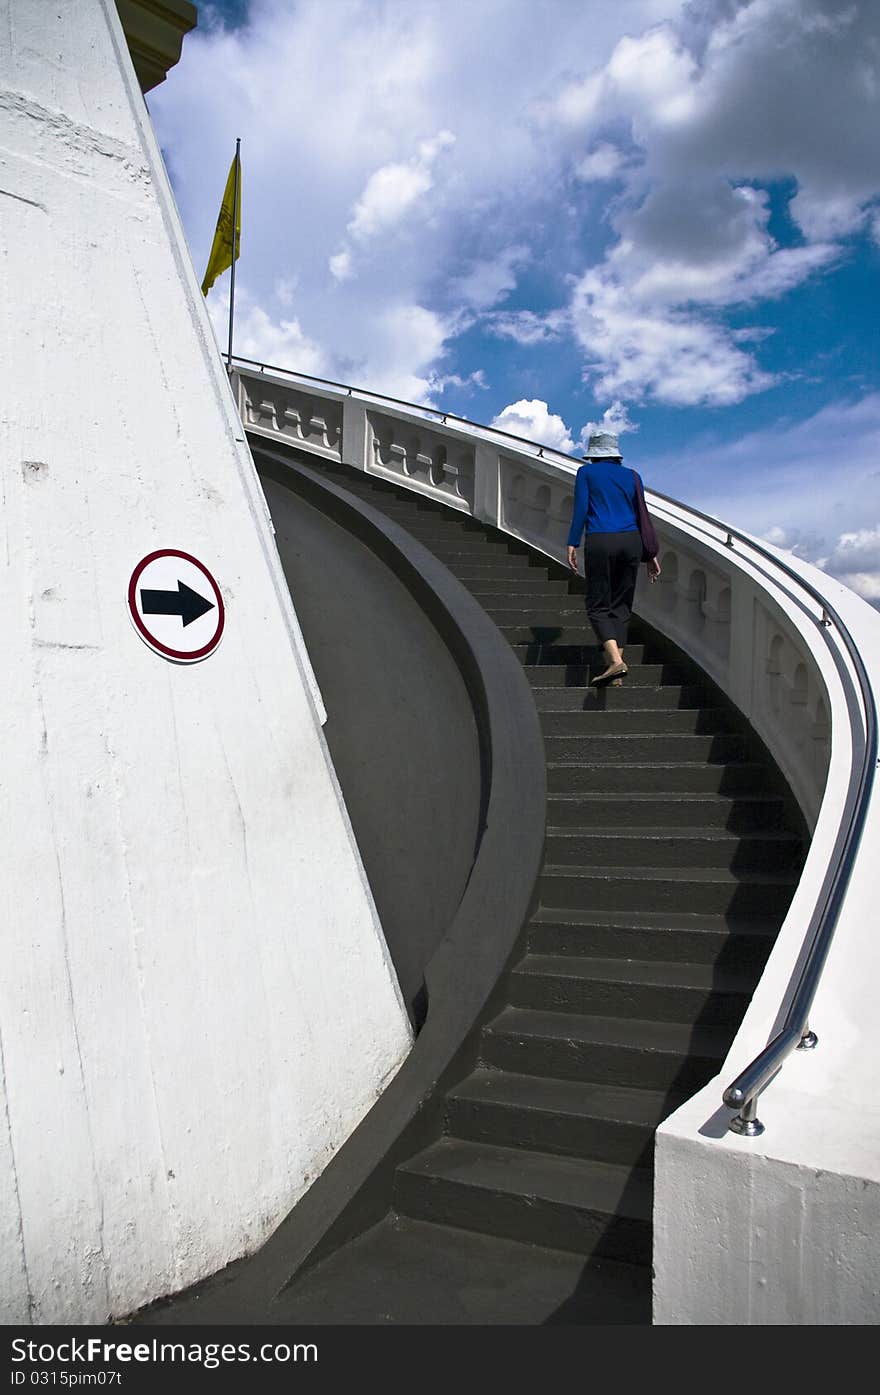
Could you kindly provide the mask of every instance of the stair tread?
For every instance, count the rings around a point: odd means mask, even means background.
[[[742,732],[679,732],[626,730],[613,732],[605,731],[589,731],[573,734],[544,733],[544,741],[569,742],[583,738],[592,748],[606,744],[611,748],[618,748],[622,742],[645,741],[662,747],[679,746],[683,750],[689,750],[695,741],[709,743],[724,741],[730,744],[745,742],[746,738]]]
[[[529,953],[514,967],[513,974],[520,975],[555,976],[567,979],[582,979],[587,981],[620,982],[650,986],[687,988],[751,996],[755,976],[730,969],[718,970],[711,965],[690,962],[589,957],[578,955],[558,955]]]
[[[795,833],[784,829],[758,829],[739,832],[711,827],[632,825],[611,826],[606,824],[599,827],[588,825],[581,827],[572,824],[553,826],[548,823],[546,833],[557,838],[581,838],[588,835],[592,840],[630,838],[635,842],[650,840],[688,841],[695,844],[703,841],[712,843],[737,844],[744,842],[767,842],[782,845],[799,843],[800,839]]]
[[[650,1171],[625,1165],[587,1160],[444,1137],[398,1167],[398,1171],[410,1176],[441,1179],[488,1190],[576,1208],[596,1210],[650,1222],[652,1213],[652,1179]]]
[[[627,1018],[614,1018],[508,1006],[483,1029],[489,1033],[549,1038],[567,1042],[574,1041],[609,1046],[631,1047],[686,1056],[701,1054],[723,1060],[729,1048],[732,1034],[728,1028],[698,1024],[691,1025],[668,1021]]]
[[[601,803],[613,809],[615,805],[630,802],[642,803],[646,805],[666,803],[673,799],[683,802],[704,804],[710,806],[728,806],[743,802],[770,803],[782,803],[782,796],[769,792],[757,791],[747,794],[715,792],[695,792],[684,795],[679,792],[650,791],[646,792],[597,791],[588,795],[574,793],[552,792],[548,794],[548,806],[555,804]],[[565,825],[569,830],[573,825]]]
[[[564,759],[546,761],[547,768],[556,770],[589,768],[601,764],[589,759]],[[637,769],[642,770],[658,770],[668,768],[671,762],[667,761],[643,761],[615,761],[615,768],[621,770]],[[752,760],[727,760],[712,763],[712,764],[733,766],[738,768],[747,767],[762,771],[766,768],[759,762]],[[703,770],[709,761],[674,761],[675,766],[678,770],[691,768]]]
[[[608,866],[564,864],[544,864],[541,876],[612,880],[698,882],[704,883],[715,882],[736,885],[745,882],[770,886],[797,886],[798,877],[789,873],[784,874],[748,869],[738,873],[722,867]]]
[[[688,930],[732,934],[747,934],[770,938],[777,934],[779,927],[778,919],[761,916],[748,917],[740,915],[733,917],[710,913],[676,912],[672,917],[669,912],[635,911],[605,912],[598,910],[542,907],[537,909],[531,917],[530,924],[557,924],[616,927],[622,929]]]
[[[475,1103],[491,1103],[585,1118],[600,1118],[655,1127],[686,1099],[686,1095],[671,1096],[669,1092],[521,1074],[504,1070],[478,1069],[448,1093],[450,1098]]]

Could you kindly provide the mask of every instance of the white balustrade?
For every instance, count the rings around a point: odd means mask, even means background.
[[[257,430],[273,438],[281,438],[324,457],[338,461],[342,459],[343,417],[341,402],[320,394],[313,394],[293,389],[282,379],[261,375],[256,378],[239,379],[238,404],[242,420],[247,428]]]

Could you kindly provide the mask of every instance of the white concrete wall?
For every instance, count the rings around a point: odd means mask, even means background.
[[[0,463],[2,482],[0,625],[5,681],[0,743],[0,936],[0,1322],[100,1322],[188,1284],[259,1244],[314,1179],[399,1066],[411,1044],[408,1022],[321,729],[322,710],[287,593],[263,501],[111,0],[0,2]],[[195,553],[218,577],[227,607],[226,635],[213,657],[189,667],[169,664],[140,641],[126,613],[126,585],[136,561],[160,546]]]
[[[812,833],[809,855],[775,946],[721,1074],[663,1124],[657,1134],[655,1193],[655,1321],[662,1324],[873,1323],[880,1321],[880,1102],[875,1085],[877,996],[880,968],[875,861],[880,843],[880,791],[872,792],[861,845],[810,1019],[820,1046],[791,1055],[758,1104],[767,1132],[753,1140],[727,1132],[733,1112],[722,1105],[722,1091],[779,1030],[792,995],[835,843],[851,808],[853,780],[865,751],[865,712],[853,664],[837,629],[821,624],[821,610],[801,583],[811,585],[837,610],[856,641],[876,696],[880,693],[880,615],[840,582],[789,556],[794,579],[739,539],[729,548],[725,529],[647,493],[661,543],[662,580],[652,587],[641,577],[636,607],[704,667],[758,729],[793,788]],[[576,463],[536,447],[518,446],[487,430],[443,422],[439,414],[352,396],[286,375],[242,369],[237,376],[241,418],[260,435],[293,439],[318,457],[331,456],[472,514],[564,562]]]
[[[809,1018],[819,1044],[813,1051],[794,1051],[757,1102],[765,1133],[751,1140],[726,1131],[733,1112],[722,1105],[722,1092],[777,1033],[792,993],[804,947],[804,931],[823,879],[836,833],[851,804],[850,772],[864,751],[863,729],[851,670],[845,661],[829,667],[824,664],[832,739],[830,770],[807,862],[784,925],[720,1074],[658,1129],[655,1156],[654,1321],[661,1324],[880,1324],[880,1101],[876,1086],[877,985],[880,980],[876,866],[880,837],[880,794],[875,779],[857,858]],[[824,592],[854,635],[876,691],[880,688],[880,615],[847,588],[804,563],[792,564]]]

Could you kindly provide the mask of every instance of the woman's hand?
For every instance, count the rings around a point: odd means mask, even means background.
[[[646,564],[648,575],[651,582],[655,582],[661,573],[661,567],[658,558],[655,557],[648,560]]]
[[[568,563],[570,567],[574,572],[578,573],[578,567],[577,548],[573,546],[569,545],[567,550],[568,558]]]

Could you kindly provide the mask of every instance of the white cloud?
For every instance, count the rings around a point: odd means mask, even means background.
[[[477,370],[465,377],[453,373],[442,375],[432,376],[430,385],[432,396],[443,391],[450,386],[465,389],[477,388],[483,391],[488,390],[489,384],[483,370]]]
[[[349,249],[344,248],[330,257],[328,262],[329,270],[336,281],[341,282],[349,279],[354,274],[352,263],[351,253]]]
[[[353,239],[362,242],[386,231],[398,223],[416,202],[433,187],[434,179],[432,166],[439,153],[454,144],[456,138],[449,130],[443,130],[431,140],[422,142],[416,157],[408,162],[388,163],[371,174],[357,203],[348,230]]]
[[[560,312],[538,315],[530,311],[512,311],[510,312],[499,312],[486,319],[484,323],[489,332],[501,338],[506,338],[525,346],[548,342],[559,338],[567,322],[567,317]]]
[[[880,106],[877,60],[880,32],[876,10],[830,0],[708,0],[674,21],[620,39],[605,66],[571,83],[568,109],[558,113],[563,128],[573,118],[576,93],[589,90],[594,100],[577,108],[584,135],[600,138],[603,120],[628,124],[636,155],[623,168],[629,192],[612,213],[617,242],[579,282],[572,303],[582,343],[592,346],[591,365],[599,391],[621,390],[680,405],[727,404],[768,387],[774,380],[716,314],[709,320],[703,310],[776,299],[830,265],[842,254],[838,240],[867,226],[870,203],[880,190],[880,143],[874,138]],[[789,209],[804,234],[804,245],[780,247],[769,231],[770,197],[754,183],[784,177],[798,181]]]
[[[609,271],[640,303],[652,305],[683,305],[690,302],[722,306],[779,296],[836,257],[838,249],[829,244],[780,249],[768,233],[769,199],[765,191],[746,185],[733,186],[721,178],[696,181],[668,181],[652,191],[638,208],[620,220],[623,236],[606,258]]]
[[[591,122],[600,111],[604,85],[601,75],[597,74],[563,86],[550,103],[542,104],[538,109],[538,114],[546,119],[555,119],[572,126],[580,126]]]
[[[297,318],[293,317],[276,321],[259,305],[253,302],[247,292],[239,292],[237,287],[235,312],[233,350],[236,355],[259,362],[316,376],[325,376],[328,366],[322,349],[305,335]],[[219,288],[208,297],[209,314],[218,344],[225,355],[228,344],[229,290]]]
[[[546,402],[539,400],[521,400],[505,407],[492,421],[491,425],[509,433],[568,454],[574,453],[575,444],[567,427],[560,416],[550,413]]]
[[[750,393],[771,385],[773,378],[759,369],[751,356],[739,348],[721,325],[680,312],[639,307],[620,283],[597,271],[587,272],[576,288],[572,305],[575,332],[588,357],[588,373],[597,396],[620,395],[639,402],[649,395],[664,403],[679,406],[736,404]]]
[[[649,30],[639,37],[624,36],[617,45],[606,68],[606,84],[617,104],[636,111],[648,113],[654,126],[675,126],[693,116],[696,102],[696,64],[691,54],[683,47],[670,27],[663,25]]]
[[[580,443],[585,446],[591,435],[597,432],[609,432],[619,436],[627,432],[638,432],[639,424],[630,420],[627,406],[616,398],[605,411],[599,421],[589,421],[583,428],[580,434]]]
[[[593,0],[585,6],[566,0],[489,0],[454,7],[436,0],[250,1],[247,24],[232,33],[207,26],[186,37],[181,64],[148,96],[201,273],[236,135],[243,136],[243,243],[236,284],[274,327],[274,348],[322,361],[333,378],[430,384],[441,380],[454,337],[470,326],[528,347],[574,332],[598,398],[728,406],[774,383],[762,361],[763,307],[834,264],[846,236],[871,229],[880,242],[880,144],[878,140],[880,5],[827,0]],[[803,234],[801,245],[779,246],[763,184],[784,179],[797,191],[788,208]],[[725,312],[740,305],[762,306],[756,325],[729,329]],[[272,335],[256,315],[248,333],[264,344]],[[559,300],[548,314],[547,287],[556,284]],[[428,317],[426,334],[413,333],[421,312]]]
[[[588,154],[575,165],[575,173],[578,178],[586,182],[606,180],[617,174],[625,164],[625,157],[619,148],[607,142],[599,142]]]
[[[640,437],[636,445],[647,453],[636,464],[646,483],[820,566],[866,596],[864,575],[880,575],[880,558],[875,550],[880,527],[880,393],[868,393],[857,399],[835,402],[806,417],[781,421],[722,445],[705,438],[684,439],[673,453],[652,452],[648,440]]]
[[[524,244],[519,243],[503,248],[492,257],[477,260],[464,275],[453,279],[449,287],[461,306],[484,311],[502,300],[516,285],[518,271],[526,264],[530,257],[529,248]]]
[[[293,305],[295,295],[298,285],[298,276],[280,276],[275,284],[274,291],[276,299],[281,306],[287,308]]]
[[[880,599],[880,524],[876,526],[843,533],[837,539],[829,555],[818,559],[818,565],[842,581],[866,600],[873,601]]]
[[[539,8],[522,0],[480,0],[479,5],[447,5],[435,0],[297,0],[249,0],[247,23],[233,32],[205,25],[186,37],[180,62],[147,99],[172,176],[199,274],[206,261],[235,136],[243,137],[243,235],[237,282],[279,327],[295,319],[308,342],[320,346],[330,376],[346,380],[390,372],[384,329],[375,330],[388,304],[416,305],[440,316],[451,336],[465,327],[461,310],[491,311],[509,292],[557,215],[564,153],[533,121],[534,106],[565,81],[573,53],[589,49],[601,66],[627,26],[638,28],[681,10],[683,0],[628,0],[625,16],[603,0],[583,13],[567,0],[548,0]],[[409,357],[409,377],[428,382],[430,368],[442,373],[449,339],[439,345],[436,364],[426,364],[423,343],[414,339],[397,354]],[[293,292],[275,293],[281,270],[298,279]]]
[[[436,390],[431,369],[442,357],[450,327],[443,317],[417,304],[398,303],[386,306],[376,316],[371,333],[369,387],[378,392],[418,404],[431,405]]]

